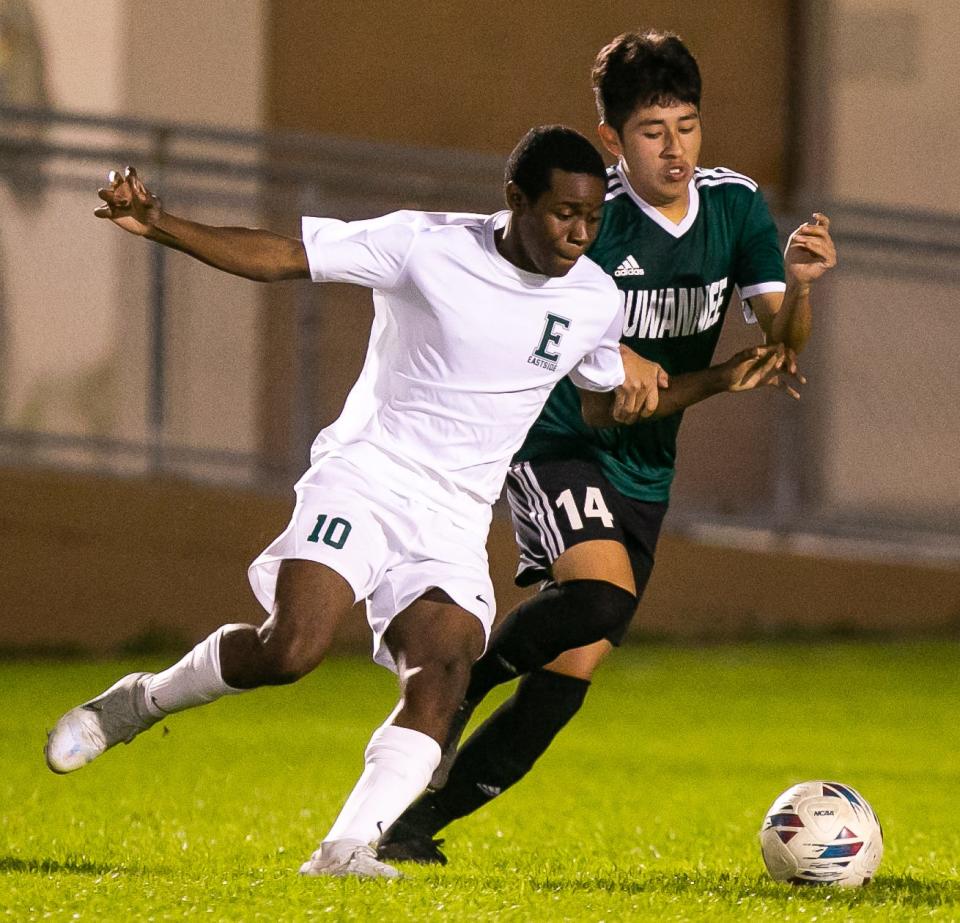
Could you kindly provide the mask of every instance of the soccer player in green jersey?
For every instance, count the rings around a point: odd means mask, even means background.
[[[593,71],[602,142],[614,156],[601,229],[589,255],[615,279],[626,310],[621,348],[627,368],[649,376],[649,362],[657,363],[662,389],[646,403],[646,418],[628,426],[590,428],[583,422],[577,391],[567,379],[559,383],[516,458],[506,484],[520,548],[519,585],[544,581],[539,593],[516,608],[497,629],[487,653],[473,666],[470,685],[444,758],[427,791],[397,821],[380,841],[381,856],[425,862],[446,862],[433,837],[442,827],[488,802],[524,776],[582,704],[595,667],[623,637],[648,580],[674,473],[677,436],[684,407],[718,393],[777,386],[797,397],[795,355],[804,347],[811,329],[810,285],[837,262],[826,216],[819,215],[793,232],[781,257],[775,225],[755,181],[727,168],[699,168],[701,79],[696,61],[676,35],[651,32],[622,34],[599,52]],[[733,291],[737,288],[747,319],[758,321],[767,343],[710,365]],[[475,707],[492,687],[521,675],[517,691],[456,751],[458,738]]]

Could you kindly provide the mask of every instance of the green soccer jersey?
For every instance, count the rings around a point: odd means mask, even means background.
[[[734,288],[738,288],[743,301],[761,293],[784,290],[784,268],[775,226],[758,185],[747,177],[726,168],[697,169],[690,185],[690,207],[683,221],[675,225],[633,192],[619,166],[612,167],[601,229],[588,255],[615,278],[624,308],[623,342],[637,353],[660,364],[671,376],[709,367]],[[578,392],[568,378],[558,384],[515,459],[574,457],[594,458],[614,486],[626,496],[647,501],[667,501],[675,470],[676,442],[682,414],[613,428],[590,428],[583,422]]]

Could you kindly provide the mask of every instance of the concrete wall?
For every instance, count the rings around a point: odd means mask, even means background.
[[[221,624],[237,621],[259,622],[265,617],[246,581],[246,565],[285,526],[293,501],[167,482],[149,483],[0,469],[0,579],[5,601],[0,610],[0,649],[71,650],[100,654],[150,645],[179,649],[200,639]],[[960,631],[960,573],[956,571],[733,550],[666,535],[660,544],[656,571],[635,626],[635,634],[698,641],[757,636],[834,635],[839,632],[919,635]],[[501,616],[524,597],[511,583],[517,554],[507,519],[495,518],[488,547]],[[364,649],[370,639],[360,607],[338,634],[341,648]]]
[[[806,143],[801,152],[804,199],[816,202],[815,193],[852,211],[833,226],[841,240],[848,233],[851,241],[840,252],[840,266],[817,292],[817,304],[825,301],[806,362],[811,373],[801,436],[807,448],[805,488],[812,513],[828,520],[872,522],[882,527],[957,531],[960,513],[960,385],[953,358],[960,349],[960,332],[953,309],[960,298],[960,156],[960,62],[955,39],[960,30],[960,5],[952,0],[817,0],[805,6],[812,41],[803,79],[807,91],[800,128]],[[872,209],[901,209],[903,217],[888,220]],[[865,240],[886,236],[886,246],[870,246]]]
[[[640,5],[630,0],[596,0],[587,6],[548,0],[486,0],[480,7],[468,0],[409,0],[403,3],[357,3],[341,0],[310,4],[292,0],[273,0],[270,26],[269,121],[274,126],[431,147],[462,148],[506,154],[530,125],[563,122],[595,137],[596,114],[589,75],[596,52],[614,36],[629,29],[654,27],[678,32],[698,56],[706,88],[703,107],[706,124],[704,163],[733,165],[774,189],[782,178],[789,37],[787,30],[788,0],[720,0],[711,4],[652,0]]]
[[[957,168],[960,145],[960,60],[956,39],[960,31],[960,5],[953,0],[835,0],[828,16],[834,27],[829,70],[835,165],[833,173],[834,193],[838,198],[898,208],[917,208],[956,214],[960,206],[960,172]]]

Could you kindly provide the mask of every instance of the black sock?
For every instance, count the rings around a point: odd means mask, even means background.
[[[476,704],[495,686],[545,666],[565,651],[598,641],[610,635],[618,638],[624,624],[631,619],[638,601],[632,593],[606,581],[594,580],[572,580],[543,590],[516,607],[495,630],[487,651],[473,666],[465,699]]]
[[[590,684],[587,680],[542,670],[530,674],[521,681],[514,695],[497,709],[471,736],[458,753],[445,787],[438,791],[425,793],[406,810],[385,835],[384,841],[399,841],[418,836],[432,836],[452,821],[471,813],[497,796],[521,779],[547,749],[556,735],[580,709]]]

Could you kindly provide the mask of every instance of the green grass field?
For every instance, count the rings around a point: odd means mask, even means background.
[[[321,920],[672,921],[960,919],[960,807],[959,650],[951,643],[863,644],[825,643],[690,648],[625,648],[605,668],[579,717],[529,778],[481,812],[446,830],[449,865],[441,869],[408,866],[403,882],[300,880],[295,871],[328,827],[360,771],[364,742],[394,703],[393,676],[362,659],[337,659],[294,687],[261,691],[178,716],[70,777],[55,777],[42,764],[43,731],[64,711],[131,669],[163,664],[10,662],[0,665],[0,791],[2,795],[0,918],[15,920]],[[772,798],[793,782],[822,776],[848,782],[869,798],[884,824],[887,854],[873,884],[858,891],[782,887],[765,878],[755,833]]]

